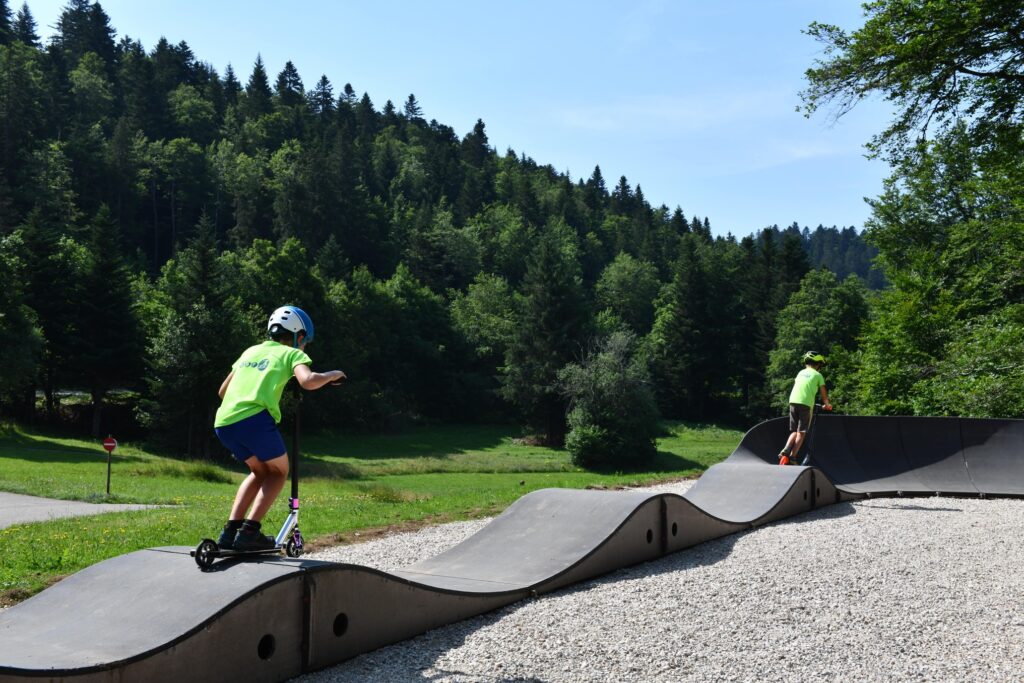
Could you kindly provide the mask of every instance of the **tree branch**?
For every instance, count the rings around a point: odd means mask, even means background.
[[[1008,71],[1002,70],[988,72],[978,71],[967,67],[961,64],[956,64],[955,67],[958,72],[978,77],[994,77],[1004,80],[1024,82],[1024,74],[1014,73]]]

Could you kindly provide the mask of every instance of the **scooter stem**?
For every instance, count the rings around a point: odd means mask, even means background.
[[[296,386],[296,400],[293,431],[292,437],[291,462],[290,472],[291,488],[291,498],[297,501],[299,497],[298,488],[298,476],[300,449],[301,410],[303,395],[301,387]]]

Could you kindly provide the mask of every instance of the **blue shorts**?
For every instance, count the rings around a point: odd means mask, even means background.
[[[243,463],[254,455],[262,462],[270,461],[286,453],[286,448],[282,437],[272,416],[265,410],[238,422],[214,429],[216,434],[224,446],[230,450],[236,459]]]

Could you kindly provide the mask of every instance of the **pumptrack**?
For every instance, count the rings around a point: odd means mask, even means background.
[[[328,666],[423,632],[630,565],[648,561],[721,536],[757,527],[825,505],[875,495],[945,494],[975,496],[1024,496],[1024,421],[951,418],[818,416],[811,436],[812,467],[775,465],[788,426],[781,418],[752,427],[729,458],[707,470],[684,496],[644,492],[544,489],[525,495],[472,537],[439,555],[390,574],[363,566],[279,557],[219,562],[208,572],[198,571],[186,547],[150,548],[103,561],[74,575],[0,614],[0,680],[117,681],[243,680],[278,681]]]

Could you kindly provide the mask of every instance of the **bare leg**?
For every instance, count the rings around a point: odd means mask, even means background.
[[[795,432],[790,436],[790,441],[787,446],[791,445],[792,447],[790,454],[790,459],[795,461],[806,435],[806,432]]]
[[[254,498],[248,518],[254,521],[261,521],[273,504],[283,487],[288,475],[289,469],[287,452],[269,461],[260,462],[254,457],[250,459],[258,462],[264,472],[264,477]]]
[[[229,520],[242,520],[246,511],[252,504],[266,477],[265,466],[257,459],[252,456],[247,462],[252,470],[248,477],[243,481],[238,490],[230,513]],[[254,461],[260,464],[255,468],[249,461]]]
[[[788,438],[782,453],[788,454],[790,461],[794,459],[799,451],[806,435],[804,432],[791,432]]]

